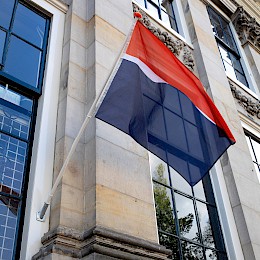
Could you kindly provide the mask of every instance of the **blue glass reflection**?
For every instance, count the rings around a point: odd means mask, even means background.
[[[4,46],[6,35],[6,33],[4,31],[0,30],[0,64],[2,63],[2,59]]]
[[[14,23],[13,32],[20,36],[21,37],[34,44],[41,48],[42,48],[46,23],[46,19],[19,3],[17,8],[16,15]]]
[[[39,72],[41,56],[41,51],[28,44],[14,36],[11,36],[10,44],[9,46],[9,50],[7,54],[6,63],[4,69],[5,72],[30,85],[36,88],[38,84]]]
[[[0,26],[5,27],[3,28],[9,29],[11,19],[12,15],[13,8],[14,4],[14,0],[0,0]]]

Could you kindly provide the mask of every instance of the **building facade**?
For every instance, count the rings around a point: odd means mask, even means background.
[[[256,0],[119,0],[1,0],[0,5],[0,243],[0,259],[181,259],[260,260],[260,30],[260,2]],[[202,181],[192,187],[175,171],[165,163],[143,148],[128,136],[111,126],[97,119],[92,118],[77,146],[43,220],[37,217],[68,154],[71,146],[95,98],[102,90],[114,68],[134,22],[133,14],[136,10],[142,14],[141,22],[167,46],[201,81],[226,121],[237,142],[226,151]]]

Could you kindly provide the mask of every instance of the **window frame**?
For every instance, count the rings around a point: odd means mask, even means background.
[[[37,115],[38,101],[41,95],[42,91],[43,80],[45,69],[45,65],[48,47],[50,28],[51,16],[45,12],[41,12],[35,5],[29,4],[23,0],[14,0],[14,4],[11,17],[9,29],[1,27],[1,30],[5,30],[7,36],[6,37],[3,52],[3,56],[2,60],[4,65],[8,49],[8,40],[11,35],[15,35],[15,37],[20,38],[26,43],[34,47],[30,42],[17,35],[12,32],[12,28],[15,18],[15,13],[17,9],[18,3],[20,3],[30,10],[46,19],[46,23],[43,41],[41,51],[42,49],[41,61],[39,65],[39,75],[38,80],[37,87],[34,87],[7,73],[2,71],[3,67],[1,63],[0,80],[5,83],[9,85],[9,89],[14,91],[32,100],[32,108],[30,126],[28,137],[29,136],[27,141],[21,140],[27,143],[28,147],[27,152],[25,159],[24,173],[22,181],[22,186],[20,198],[19,209],[17,217],[17,224],[14,245],[14,251],[12,259],[19,259],[21,251],[23,234],[23,229],[25,218],[26,204],[30,173],[31,171],[30,166],[32,161],[33,151],[33,146],[35,134]],[[0,194],[12,198],[16,198],[12,195],[4,194],[2,191]],[[1,133],[6,134],[11,137],[13,137],[13,135],[1,130]],[[14,138],[18,139],[16,136]]]
[[[250,89],[250,85],[249,83],[248,76],[244,67],[243,60],[244,60],[241,56],[241,52],[239,49],[239,45],[233,32],[231,23],[230,22],[226,17],[222,15],[222,13],[217,10],[214,6],[208,4],[207,9],[208,13],[210,22],[213,27],[211,18],[212,16],[212,12],[220,19],[227,23],[228,29],[229,30],[231,39],[234,45],[234,48],[232,48],[223,40],[212,30],[218,47],[222,63],[226,73],[228,77],[235,80],[239,82],[249,89]],[[220,50],[221,46],[228,54],[230,60],[231,60],[232,64],[231,64],[235,77],[229,74],[226,68],[225,62]],[[234,55],[241,67],[243,73],[237,70],[233,64],[233,60],[234,59],[230,58],[230,54]],[[239,73],[243,76],[245,80],[246,85],[238,79],[237,74],[238,73]],[[222,22],[220,22],[220,26],[224,36],[224,31],[223,27]]]
[[[44,67],[46,60],[46,56],[48,47],[47,46],[50,27],[51,16],[43,12],[39,11],[39,9],[24,0],[13,0],[15,1],[12,13],[12,17],[10,23],[9,29],[4,28],[0,26],[1,30],[6,32],[6,36],[3,53],[2,59],[2,63],[0,63],[0,76],[10,81],[15,86],[20,85],[19,89],[22,87],[25,93],[27,93],[29,89],[31,95],[38,94],[38,98],[41,94],[42,90],[44,71]],[[27,83],[3,71],[4,66],[8,50],[8,46],[10,42],[10,38],[12,35],[33,47],[39,50],[42,50],[41,60],[39,66],[40,70],[39,71],[39,75],[36,88]],[[43,41],[42,46],[46,46],[46,48],[41,48],[13,32],[12,33],[14,21],[14,14],[16,11],[19,3],[20,3],[30,10],[42,17],[46,18],[46,25],[44,33],[45,36]]]
[[[216,202],[213,187],[209,173],[203,178],[202,183],[204,190],[206,198],[205,200],[200,198],[195,195],[194,188],[191,188],[192,194],[189,194],[181,190],[177,189],[177,187],[173,186],[171,176],[171,168],[167,165],[165,170],[168,180],[168,184],[160,182],[153,177],[152,176],[153,186],[155,190],[155,185],[159,185],[169,190],[171,194],[172,204],[173,217],[175,224],[175,234],[168,233],[167,231],[160,230],[157,226],[158,237],[160,233],[174,238],[177,242],[178,246],[178,252],[180,259],[184,259],[182,254],[182,243],[185,242],[191,243],[193,245],[203,248],[203,255],[206,260],[206,250],[212,250],[218,254],[223,254],[228,258],[228,253],[226,248],[226,244],[223,233],[221,222],[219,217],[219,213],[218,206]],[[199,236],[201,243],[193,241],[180,235],[180,229],[175,201],[175,194],[186,197],[191,200],[195,211],[195,215],[194,220],[197,225]],[[211,220],[211,227],[212,237],[214,238],[215,250],[214,247],[206,246],[202,241],[202,233],[198,209],[197,202],[202,203],[208,207],[216,208],[214,209],[217,214],[215,217],[218,223],[214,223]],[[221,239],[222,243],[223,251],[217,249],[217,244]],[[209,221],[213,217],[208,210]],[[149,156],[151,161],[151,153]],[[215,230],[214,227],[215,226],[218,230]]]

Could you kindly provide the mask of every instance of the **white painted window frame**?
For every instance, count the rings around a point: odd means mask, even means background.
[[[44,74],[44,78],[42,90],[42,94],[38,101],[38,106],[36,124],[32,152],[29,181],[27,195],[27,199],[20,257],[20,259],[31,259],[34,254],[36,254],[41,246],[41,238],[49,229],[49,211],[47,214],[45,222],[40,222],[36,220],[36,212],[40,210],[52,186],[53,172],[54,153],[56,129],[59,88],[60,84],[60,79],[62,52],[65,18],[65,14],[67,10],[67,6],[56,0],[31,0],[32,3],[37,5],[52,15],[48,43],[48,47]]]
[[[234,27],[234,26],[230,20],[230,17],[229,17],[221,10],[210,0],[208,0],[210,6],[211,6],[222,16],[228,21],[229,21],[229,26],[236,45],[241,58],[240,59],[241,64],[248,82],[249,88],[243,84],[235,78],[227,74],[227,77],[231,79],[236,83],[241,86],[242,84],[242,88],[250,94],[254,93],[255,94],[259,97],[259,91],[255,80],[245,53],[243,48],[242,47],[236,31]]]

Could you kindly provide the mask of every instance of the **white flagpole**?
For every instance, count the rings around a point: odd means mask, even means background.
[[[126,38],[122,48],[114,64],[113,63],[113,68],[110,74],[107,79],[104,87],[97,97],[95,99],[82,125],[75,139],[74,140],[70,150],[64,163],[55,181],[46,201],[45,201],[43,206],[40,211],[38,211],[36,215],[36,219],[39,221],[45,221],[44,217],[47,210],[49,206],[53,196],[66,170],[69,162],[84,131],[90,120],[96,113],[98,109],[106,95],[109,88],[112,80],[120,64],[122,54],[125,52],[130,40],[130,38],[134,29],[134,27],[137,21],[137,19],[135,19]]]

